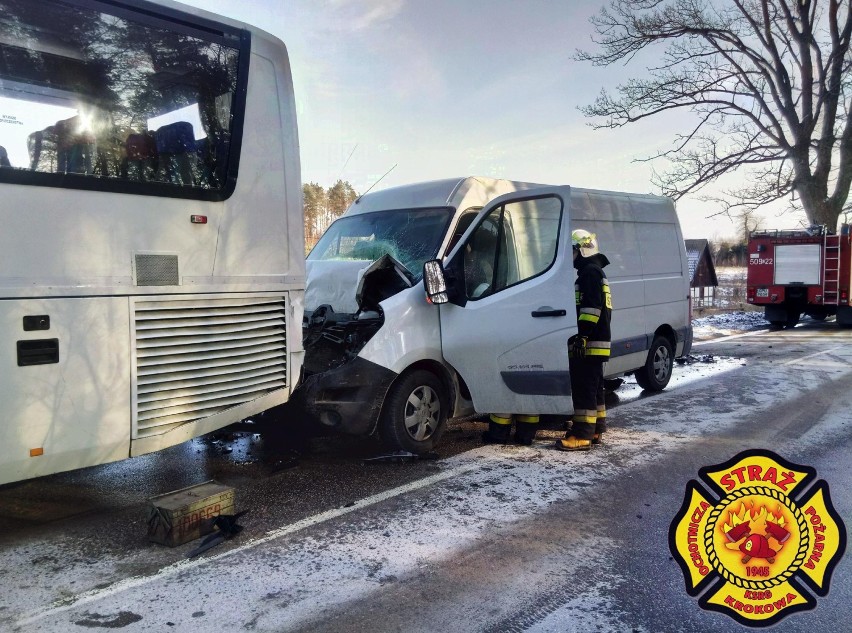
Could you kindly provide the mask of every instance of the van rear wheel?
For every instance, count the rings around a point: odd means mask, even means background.
[[[635,372],[636,381],[642,389],[655,392],[663,390],[667,386],[672,374],[674,354],[672,344],[665,336],[657,335],[653,340],[645,365]]]
[[[383,405],[379,429],[382,440],[391,448],[421,454],[432,450],[445,430],[448,410],[448,399],[444,394],[444,389],[440,379],[427,370],[416,370],[403,376],[392,385]]]

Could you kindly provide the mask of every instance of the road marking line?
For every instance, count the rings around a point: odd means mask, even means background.
[[[780,364],[783,366],[794,364],[813,357],[831,352],[845,346],[839,345],[828,349],[813,353],[809,355],[788,361]]]
[[[482,467],[483,459],[475,459],[474,463],[467,463],[413,482],[385,491],[357,501],[351,505],[333,509],[308,517],[289,525],[269,531],[264,535],[232,549],[218,554],[202,558],[181,560],[171,564],[148,576],[137,576],[118,581],[106,587],[92,590],[54,602],[44,608],[24,616],[16,622],[16,626],[24,626],[45,618],[161,579],[188,570],[237,554],[282,537],[390,499],[466,473]],[[470,450],[466,456],[472,455]]]

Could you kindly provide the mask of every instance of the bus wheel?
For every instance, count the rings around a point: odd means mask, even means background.
[[[391,448],[421,454],[432,450],[445,430],[448,410],[448,398],[443,395],[444,388],[441,382],[433,373],[420,369],[404,375],[392,385],[383,405],[380,423],[380,434],[383,441]]]
[[[642,389],[655,392],[663,390],[671,378],[673,366],[673,346],[666,336],[656,335],[653,341],[645,365],[635,372],[636,381]]]

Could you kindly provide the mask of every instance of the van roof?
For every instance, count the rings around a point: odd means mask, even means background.
[[[509,191],[526,189],[543,186],[539,184],[519,182],[478,176],[467,176],[422,182],[392,187],[360,196],[347,210],[346,215],[352,215],[383,210],[411,208],[424,208],[449,206],[455,207],[472,188],[480,189],[488,199]]]
[[[478,176],[469,176],[428,181],[402,185],[364,194],[356,199],[347,210],[345,216],[379,211],[398,209],[429,208],[450,206],[456,208],[469,193],[466,203],[483,205],[493,198],[511,192],[549,186],[545,184],[515,181]],[[596,194],[644,199],[657,201],[662,200],[661,196],[571,187],[575,195]]]

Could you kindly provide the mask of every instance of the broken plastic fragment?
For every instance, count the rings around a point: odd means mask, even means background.
[[[359,281],[356,293],[356,302],[361,311],[380,310],[379,303],[405,289],[413,286],[415,282],[415,277],[404,265],[387,253],[378,259],[365,269]]]
[[[439,458],[438,454],[434,452],[429,452],[421,454],[417,454],[406,451],[397,451],[392,453],[364,459],[364,463],[377,462],[398,462],[424,460],[435,460]]]

